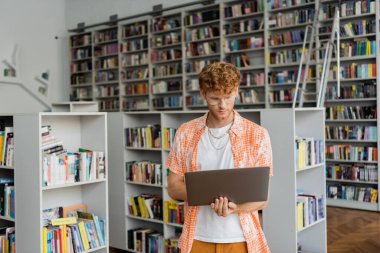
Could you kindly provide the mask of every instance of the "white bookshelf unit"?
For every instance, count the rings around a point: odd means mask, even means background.
[[[106,221],[104,234],[106,238],[105,246],[89,250],[84,252],[97,252],[108,253],[109,238],[108,231],[108,175],[107,128],[106,113],[58,113],[51,113],[20,114],[14,116],[14,128],[17,133],[18,137],[15,141],[17,148],[15,155],[15,179],[18,183],[16,203],[17,210],[15,219],[21,221],[16,224],[16,236],[20,242],[17,246],[17,252],[42,252],[42,238],[43,234],[42,223],[42,211],[47,208],[63,207],[81,204],[87,205],[87,211],[93,213]],[[50,125],[52,134],[63,143],[64,148],[75,153],[79,147],[104,152],[105,156],[106,177],[103,179],[51,186],[43,186],[42,169],[42,148],[41,126]]]
[[[321,163],[299,170],[297,169],[296,150],[296,137],[310,137],[324,141],[324,113],[323,109],[270,109],[263,112],[261,116],[261,125],[267,129],[271,138],[273,154],[273,160],[274,174],[271,180],[270,197],[268,206],[263,211],[263,227],[271,252],[297,252],[298,245],[302,247],[302,252],[327,252],[326,220],[325,171],[325,163]],[[297,230],[297,192],[301,190],[306,194],[314,194],[323,195],[324,201],[323,207],[324,217],[309,225],[301,229]]]
[[[14,194],[14,199],[7,203],[10,203],[16,199],[16,182],[14,172],[15,172],[14,167],[14,159],[11,157],[14,156],[14,144],[12,150],[7,152],[7,149],[4,149],[5,145],[6,144],[2,143],[3,147],[0,147],[3,150],[0,153],[4,158],[4,152],[8,154],[12,153],[10,156],[11,160],[5,163],[1,157],[2,162],[0,165],[0,178],[13,178],[13,187],[12,184],[6,184],[5,182],[1,184],[2,192],[1,190],[2,196],[0,196],[3,200],[2,204],[2,212],[4,212],[0,214],[0,225],[3,227],[16,227],[16,218],[12,217],[11,213],[7,213],[5,207],[6,203],[5,198],[6,191],[6,187],[10,187],[13,188]],[[14,116],[11,114],[0,114],[0,122],[1,128],[7,128],[9,132],[14,125]],[[6,142],[7,138],[7,130],[2,129],[4,136],[3,142]],[[14,130],[10,132],[14,133],[13,134],[13,144],[15,136]],[[13,145],[10,142],[9,145]],[[12,207],[12,203],[10,209],[10,211]],[[15,208],[13,212],[16,212]]]

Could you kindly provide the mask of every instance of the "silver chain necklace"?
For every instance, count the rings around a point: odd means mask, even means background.
[[[227,137],[226,141],[219,147],[218,148],[214,142],[213,137],[210,131],[208,131],[209,135],[209,137],[210,143],[215,150],[221,150],[225,148],[228,142],[228,138]],[[222,137],[226,136],[226,135],[225,133]]]
[[[226,136],[229,132],[230,128],[231,130],[232,125],[231,123],[231,125],[225,133],[224,133],[220,136],[215,136],[212,132],[210,128],[208,128],[209,139],[212,146],[215,150],[220,150],[226,147],[226,146],[228,142],[228,137],[227,139],[224,144],[223,144],[219,147],[218,148],[214,142],[213,138],[217,140],[219,140]]]

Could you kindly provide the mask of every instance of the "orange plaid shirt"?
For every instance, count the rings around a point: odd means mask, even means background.
[[[242,117],[234,110],[234,122],[230,130],[229,134],[231,142],[234,164],[238,168],[249,167],[270,166],[270,175],[273,175],[272,158],[272,152],[269,135],[266,129]],[[197,161],[198,144],[205,129],[206,125],[207,113],[201,117],[190,121],[181,125],[176,134],[174,142],[167,160],[166,165],[170,171],[183,177],[185,172],[198,170]],[[270,252],[263,232],[259,222],[258,211],[238,214],[240,222],[246,241],[249,253],[266,253]],[[196,220],[199,211],[199,207],[195,206],[189,206],[185,202],[185,219],[182,234],[179,242],[182,253],[189,253],[191,250],[195,232]]]

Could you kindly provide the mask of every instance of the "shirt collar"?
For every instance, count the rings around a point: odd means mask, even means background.
[[[241,137],[241,136],[243,132],[243,118],[238,112],[234,110],[233,112],[234,114],[234,120],[232,125],[231,128],[232,133],[239,137]],[[206,127],[206,122],[209,111],[207,113],[199,118],[199,123],[197,126],[197,131],[204,131],[204,130]]]

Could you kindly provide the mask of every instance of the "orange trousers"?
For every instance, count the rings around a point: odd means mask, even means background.
[[[247,253],[247,247],[246,242],[228,243],[212,243],[200,241],[198,240],[194,240],[192,246],[191,253]]]

